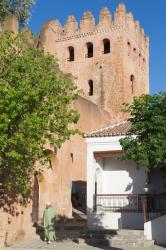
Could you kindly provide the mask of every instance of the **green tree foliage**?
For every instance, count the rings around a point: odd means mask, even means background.
[[[150,168],[159,167],[166,167],[166,92],[162,92],[152,96],[148,95],[144,95],[140,97],[135,97],[133,103],[130,105],[126,105],[125,112],[130,112],[131,116],[130,120],[131,122],[131,128],[126,138],[120,140],[122,148],[125,152],[121,158],[124,159],[128,159],[132,160],[136,162],[138,166],[143,166],[148,172]],[[135,135],[135,137],[132,136]]]
[[[0,23],[2,20],[3,22],[7,15],[8,16],[10,14],[9,11],[9,6],[7,6],[6,2],[8,1],[5,0],[0,0]]]
[[[25,25],[27,21],[30,16],[30,10],[31,6],[35,3],[35,0],[0,0],[0,21],[3,21],[7,16],[11,15],[15,15],[17,17],[19,22],[21,26],[23,26]]]
[[[79,116],[78,112],[72,108],[72,104],[79,94],[77,88],[73,83],[70,77],[59,71],[56,61],[50,54],[46,54],[43,50],[32,46],[32,38],[28,39],[29,33],[24,31],[15,37],[10,33],[2,33],[0,39],[0,182],[3,182],[4,187],[9,190],[21,193],[25,195],[28,191],[28,183],[30,174],[34,172],[34,166],[35,162],[40,160],[43,162],[48,159],[45,153],[45,145],[49,142],[56,147],[60,147],[62,143],[69,139],[71,135],[75,134],[78,130],[74,129],[74,124],[77,123]]]

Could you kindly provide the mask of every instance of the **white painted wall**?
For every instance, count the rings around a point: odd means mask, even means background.
[[[95,161],[93,154],[94,152],[105,151],[117,150],[121,150],[121,146],[119,140],[124,136],[117,136],[113,137],[86,138],[87,146],[87,221],[89,228],[95,228],[99,227],[113,229],[124,228],[143,229],[144,224],[143,221],[143,213],[130,213],[96,212],[98,213],[93,212],[93,196],[95,192],[95,180],[97,180],[99,185],[98,188],[98,193],[106,194],[110,193],[114,194],[129,193],[143,193],[143,188],[145,183],[146,175],[142,168],[138,170],[133,162],[129,161],[119,161],[114,158],[105,158],[99,161]],[[165,216],[162,222],[160,218],[156,219],[149,223],[145,224],[145,229],[148,239],[152,238],[157,240],[161,244],[166,241],[165,233],[166,223],[166,218]],[[154,170],[151,175],[151,181],[152,183],[149,191],[153,193],[159,193],[166,191],[163,185],[163,181],[162,173],[158,170]],[[159,227],[161,222],[161,228]]]
[[[114,158],[105,158],[103,164],[103,193],[106,194],[114,194],[143,193],[143,188],[145,183],[146,177],[146,176],[145,172],[143,168],[139,169],[137,169],[135,164],[131,161],[121,161]]]
[[[104,137],[102,138],[88,138],[86,139],[87,145],[87,214],[91,214],[93,211],[93,196],[95,192],[95,181],[96,171],[99,167],[101,170],[103,166],[103,162],[102,161],[96,162],[93,156],[93,153],[99,151],[118,150],[122,149],[119,143],[119,138],[123,138],[121,137]]]
[[[114,229],[116,230],[124,228],[131,229],[143,229],[144,227],[144,221],[143,214],[141,213],[125,213],[105,212],[96,212],[98,213],[90,212],[92,213],[88,213],[87,220],[87,224],[89,228],[94,229],[104,228],[105,229]]]
[[[146,236],[147,240],[156,240],[154,241],[158,244],[165,245],[166,247],[166,215],[162,216],[153,220],[149,221],[144,224],[144,235]]]
[[[143,189],[145,182],[146,175],[143,169],[138,170],[133,162],[129,161],[122,161],[112,158],[106,158],[99,161],[95,161],[93,154],[94,152],[105,151],[117,150],[121,150],[121,146],[119,140],[123,136],[111,137],[89,138],[86,139],[87,143],[87,223],[90,228],[100,228],[113,229],[124,228],[143,229],[143,213],[130,213],[96,212],[98,213],[93,212],[93,196],[95,192],[95,180],[98,180],[99,184],[98,191],[100,193],[106,194],[110,193],[115,194],[126,193],[126,194],[135,192],[136,193],[143,193]]]

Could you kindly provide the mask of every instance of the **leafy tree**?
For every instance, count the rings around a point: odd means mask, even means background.
[[[35,3],[35,0],[0,0],[0,21],[3,21],[7,16],[11,15],[11,14],[16,16],[17,17],[19,22],[21,26],[24,26],[26,24],[28,17],[29,19],[30,14],[30,10],[31,6]]]
[[[72,108],[72,104],[78,95],[78,91],[76,87],[69,76],[64,74],[60,71],[54,58],[49,54],[44,53],[44,51],[33,46],[32,37],[28,39],[29,33],[25,31],[20,33],[15,37],[9,32],[1,34],[0,41],[0,180],[7,190],[25,195],[28,191],[28,183],[30,174],[34,172],[34,166],[35,162],[40,160],[44,163],[49,158],[45,153],[45,146],[48,142],[56,147],[60,147],[62,143],[68,139],[74,134],[78,131],[73,127],[78,120],[79,116],[77,111]]]
[[[128,133],[128,134],[125,138],[120,140],[122,148],[125,152],[121,158],[124,159],[128,159],[132,160],[136,162],[138,166],[143,166],[148,172],[151,168],[158,167],[166,167],[166,92],[162,92],[152,96],[148,95],[144,95],[140,97],[135,97],[133,103],[130,105],[126,105],[125,111],[130,112],[131,116],[130,120],[131,122],[131,128]]]
[[[5,17],[9,15],[9,8],[6,3],[6,0],[0,0],[0,22],[3,21],[4,21]]]

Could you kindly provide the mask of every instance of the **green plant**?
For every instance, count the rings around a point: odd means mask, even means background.
[[[20,25],[23,26],[27,23],[29,16],[30,18],[31,12],[31,6],[35,4],[35,0],[0,0],[0,21],[3,21],[7,16],[11,15],[15,15],[18,19]]]
[[[42,49],[37,48],[29,36],[29,32],[25,31],[20,33],[15,37],[10,32],[2,33],[0,39],[0,180],[7,190],[25,195],[29,192],[29,176],[35,171],[34,166],[35,162],[39,161],[43,164],[50,159],[45,150],[45,146],[48,142],[58,148],[74,134],[78,132],[73,125],[78,122],[79,116],[78,112],[72,108],[72,103],[78,97],[78,92],[77,88],[72,81],[71,77],[62,73],[58,68],[56,60],[49,54],[44,53]]]
[[[127,159],[135,161],[138,166],[144,167],[148,172],[150,168],[159,167],[166,167],[166,92],[162,92],[152,96],[148,95],[144,95],[140,97],[135,97],[133,102],[131,105],[125,104],[125,112],[129,112],[131,116],[130,120],[131,124],[131,128],[128,133],[126,137],[120,140],[122,147],[122,149],[126,152],[119,158],[123,159]]]

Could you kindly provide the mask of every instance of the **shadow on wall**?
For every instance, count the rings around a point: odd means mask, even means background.
[[[122,161],[117,158],[119,157],[113,157],[111,158],[105,158],[103,162],[103,167],[104,165],[103,171],[110,171],[110,175],[112,183],[112,185],[116,185],[111,189],[114,190],[119,190],[119,193],[123,193],[127,195],[125,196],[119,196],[115,202],[115,204],[120,203],[122,206],[124,211],[119,211],[120,213],[120,217],[118,220],[118,225],[119,229],[143,229],[144,225],[143,213],[139,211],[137,213],[137,209],[139,210],[139,206],[141,202],[142,205],[143,200],[139,201],[138,200],[137,198],[138,196],[134,194],[140,194],[145,193],[143,189],[145,184],[146,179],[146,175],[144,169],[138,168],[136,166],[132,161]],[[118,193],[117,191],[113,191],[109,193]],[[112,173],[113,177],[111,177],[111,171],[113,171]],[[117,182],[113,180],[118,180],[118,182]],[[128,198],[127,194],[129,194]],[[132,194],[131,196],[129,195]]]
[[[145,237],[149,240],[154,240],[156,245],[165,246],[166,248],[166,239],[165,235],[166,221],[166,215],[164,215],[149,221],[145,223],[144,228],[144,233]]]
[[[166,221],[166,215],[164,215],[151,221],[151,229],[152,239],[155,240],[155,243],[166,247],[166,239],[165,235]]]
[[[0,209],[1,209],[0,213],[5,214],[5,216],[19,217],[20,215],[24,214],[24,208],[25,210],[28,206],[32,198],[31,195],[25,198],[14,193],[3,190],[3,194],[0,190]],[[12,223],[8,221],[8,224]]]
[[[28,235],[30,231],[32,226],[31,222],[35,220],[36,222],[38,211],[38,194],[37,196],[38,190],[35,183],[35,190],[34,192],[37,199],[36,200],[34,204],[33,198],[33,189],[32,187],[34,183],[35,179],[33,177],[30,181],[31,185],[31,189],[29,195],[26,196],[28,197],[24,197],[15,192],[10,192],[4,189],[3,184],[0,184],[0,208],[1,226],[2,224],[0,231],[0,244],[7,246],[14,240],[23,238],[27,235]],[[31,208],[32,212],[31,216],[32,220],[27,220],[27,217],[29,217],[31,210]],[[34,207],[32,209],[32,202]],[[33,211],[34,209],[35,207],[35,211]]]
[[[32,191],[32,212],[31,214],[32,222],[34,222],[34,223],[38,221],[39,217],[39,185],[36,175],[34,178],[34,185]]]
[[[150,177],[150,186],[149,184],[150,193],[157,193],[162,194],[158,203],[156,203],[157,208],[158,208],[161,210],[160,215],[158,218],[153,219],[147,223],[151,229],[151,234],[152,240],[155,240],[156,244],[158,244],[166,247],[166,239],[165,235],[166,221],[166,202],[165,198],[166,192],[166,170],[164,169],[153,169],[150,174],[149,179]],[[152,205],[154,206],[155,204],[153,203]]]
[[[102,184],[97,182],[97,186],[101,186],[102,191],[98,191],[99,188],[97,188],[97,204],[100,212],[104,212],[105,216],[103,219],[103,223],[107,226],[107,224],[114,223],[114,228],[125,229],[144,229],[144,217],[143,213],[144,199],[144,190],[145,182],[147,177],[145,172],[143,168],[138,169],[134,163],[130,161],[121,161],[117,159],[112,157],[112,158],[103,159],[102,169],[103,167],[102,176]],[[162,177],[160,171],[156,171],[151,172],[150,181],[151,179],[149,192],[153,194],[163,192]],[[114,211],[113,220],[110,220],[110,211]],[[148,206],[152,206],[152,201],[149,200]],[[110,196],[104,195],[99,195],[103,193],[106,194],[110,194]],[[163,204],[163,209],[165,212],[165,207]],[[162,205],[160,201],[160,207]]]

